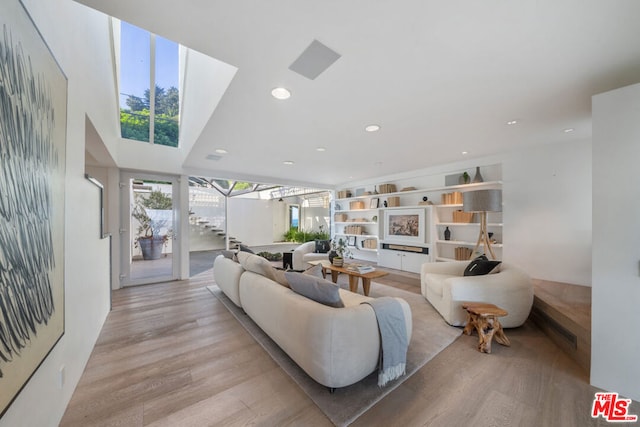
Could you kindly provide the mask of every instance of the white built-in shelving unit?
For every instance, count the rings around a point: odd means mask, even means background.
[[[470,223],[453,222],[453,211],[464,209],[462,204],[442,204],[442,195],[446,193],[502,188],[502,182],[498,180],[484,182],[444,186],[439,186],[388,193],[376,193],[377,184],[371,192],[351,197],[334,199],[334,220],[332,230],[332,237],[355,237],[356,245],[351,248],[355,258],[370,259],[377,260],[379,265],[408,271],[419,272],[419,266],[426,261],[447,261],[455,259],[456,248],[461,247],[473,249],[476,245],[480,228],[479,215],[475,215]],[[408,243],[412,250],[387,250],[388,244],[393,243],[394,247],[398,246],[397,241],[389,242],[384,240],[384,224],[385,212],[404,209],[424,209],[426,232],[424,242]],[[488,230],[496,242],[491,245],[499,260],[502,256],[502,212],[488,213]],[[363,234],[350,234],[344,230],[351,225],[361,225]],[[399,199],[399,206],[384,207],[384,203],[391,197]],[[376,239],[375,249],[364,248],[362,241]],[[355,201],[362,202],[362,209],[350,209]],[[444,231],[448,227],[451,233],[450,240],[445,240]],[[429,254],[410,251],[420,249]],[[482,247],[478,250],[482,253],[487,249]],[[341,221],[335,221],[336,215]],[[425,196],[429,201],[424,201]]]

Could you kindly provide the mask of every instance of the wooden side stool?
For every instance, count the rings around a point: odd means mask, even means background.
[[[467,322],[463,331],[464,334],[470,335],[475,327],[479,337],[478,350],[484,353],[491,353],[491,343],[494,336],[498,343],[505,346],[510,346],[510,342],[504,333],[502,326],[497,318],[508,315],[507,311],[493,304],[478,302],[467,302],[462,304],[463,309],[467,311],[468,315]]]

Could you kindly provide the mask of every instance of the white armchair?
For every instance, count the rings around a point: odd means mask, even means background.
[[[293,269],[296,270],[304,270],[311,266],[306,262],[310,261],[323,260],[328,260],[328,253],[315,253],[315,249],[316,245],[315,241],[310,241],[303,244],[294,249],[292,257]]]
[[[448,323],[454,326],[463,326],[466,322],[467,316],[466,312],[462,307],[462,302],[485,302],[494,304],[506,310],[509,314],[499,320],[502,326],[508,328],[521,326],[528,318],[533,302],[533,286],[529,276],[521,270],[511,265],[502,262],[499,273],[477,276],[462,276],[469,261],[451,261],[453,262],[423,263],[421,271],[421,291],[423,295],[436,309]]]

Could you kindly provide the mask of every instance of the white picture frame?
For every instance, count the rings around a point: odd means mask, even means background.
[[[387,241],[408,244],[425,244],[427,235],[426,224],[426,213],[424,209],[393,209],[385,210],[384,214],[383,235],[384,240]]]

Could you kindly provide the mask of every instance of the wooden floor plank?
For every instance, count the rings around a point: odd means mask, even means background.
[[[207,271],[189,280],[123,289],[113,292],[113,310],[109,315],[83,375],[64,416],[60,426],[148,426],[273,425],[329,426],[330,421],[205,287],[213,282],[212,271]],[[492,354],[483,354],[476,351],[477,336],[463,336],[441,352],[426,365],[357,420],[355,426],[388,425],[426,426],[511,426],[590,426],[607,425],[602,419],[595,420],[590,417],[590,410],[596,388],[590,386],[583,370],[532,323],[528,321],[523,327],[505,330],[512,347],[494,345]],[[418,274],[391,271],[379,282],[419,294],[420,286]],[[640,414],[640,404],[634,401],[630,413]]]

